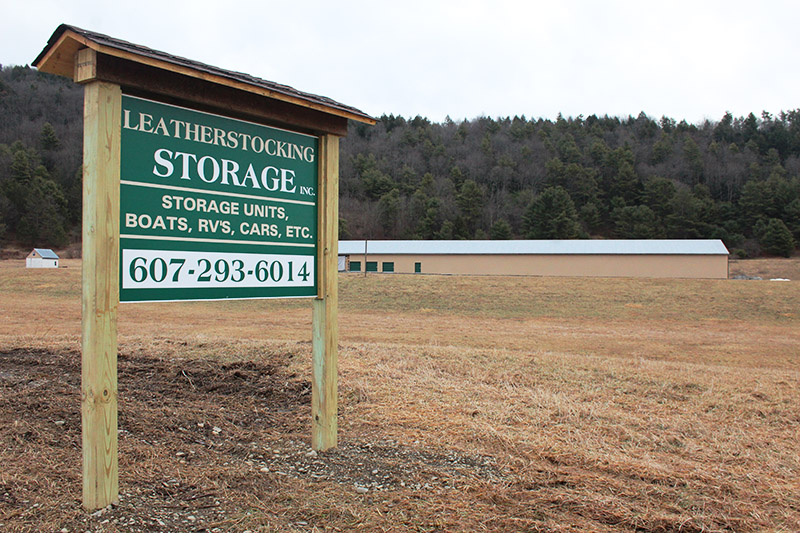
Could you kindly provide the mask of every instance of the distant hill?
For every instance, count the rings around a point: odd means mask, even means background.
[[[800,241],[800,109],[773,115],[734,117],[728,113],[719,120],[696,125],[670,118],[594,116],[545,119],[477,117],[466,121],[433,123],[423,117],[382,116],[376,125],[351,124],[349,134],[341,143],[340,186],[341,234],[347,238],[391,239],[426,238],[720,238],[741,256],[788,255]],[[23,245],[62,246],[79,239],[81,189],[82,89],[69,80],[15,65],[0,70],[0,239],[12,239]]]

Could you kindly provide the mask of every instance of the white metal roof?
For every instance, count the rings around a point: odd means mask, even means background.
[[[729,252],[721,240],[705,240],[471,240],[369,240],[366,244],[367,254],[448,255],[454,254],[481,255],[501,255],[520,254],[543,255],[728,255]],[[365,254],[365,240],[345,240],[339,242],[339,255]]]
[[[46,249],[34,248],[34,250],[41,258],[46,259],[58,259],[59,257],[50,249]]]

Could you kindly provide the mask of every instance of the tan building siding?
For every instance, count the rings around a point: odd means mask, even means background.
[[[490,255],[474,254],[368,254],[367,262],[377,262],[378,272],[383,271],[383,263],[393,263],[395,273],[415,273],[415,263],[420,263],[422,273],[437,274],[566,276],[680,278],[707,278],[726,279],[728,275],[728,259],[726,255],[673,254],[631,255],[588,254],[550,255],[516,254],[494,254]],[[347,259],[360,262],[360,271],[364,272],[364,254],[350,254]]]

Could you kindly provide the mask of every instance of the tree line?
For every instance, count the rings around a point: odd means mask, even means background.
[[[733,252],[744,257],[765,253],[789,256],[800,241],[800,109],[773,115],[765,112],[736,118],[727,112],[720,120],[693,124],[671,118],[588,116],[528,119],[524,115],[501,118],[484,117],[435,123],[423,117],[381,116],[375,126],[352,123],[340,146],[340,233],[342,238],[375,239],[436,239],[721,238]],[[13,239],[22,244],[60,246],[79,239],[81,190],[82,90],[69,80],[15,65],[0,69],[0,239]]]
[[[763,252],[788,256],[800,239],[800,109],[773,116],[767,113],[735,118],[728,112],[718,121],[694,125],[666,117],[656,120],[642,113],[635,117],[584,116],[544,120],[519,116],[494,119],[487,117],[437,124],[419,116],[409,119],[384,114],[374,127],[353,124],[342,147],[341,196],[343,233],[350,238],[491,239],[527,238],[536,239],[610,238],[633,239],[670,238],[720,238],[740,256],[755,256]]]

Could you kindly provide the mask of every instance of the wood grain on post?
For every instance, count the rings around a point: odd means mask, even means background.
[[[119,302],[119,210],[121,89],[118,85],[89,80],[84,87],[84,137],[82,255],[82,373],[81,397],[82,411],[83,489],[83,506],[90,510],[104,507],[118,500],[117,385],[117,310]]]
[[[312,449],[325,450],[337,446],[338,438],[338,232],[338,179],[339,137],[331,135],[320,136],[319,155],[318,215],[318,298],[313,301],[313,333],[312,426]]]

